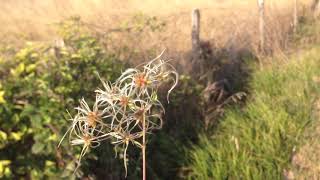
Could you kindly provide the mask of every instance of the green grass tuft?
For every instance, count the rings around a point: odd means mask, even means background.
[[[293,148],[301,142],[301,135],[306,126],[312,121],[312,113],[313,103],[320,92],[320,84],[314,81],[315,78],[320,77],[320,48],[315,48],[305,52],[298,58],[293,56],[287,64],[275,64],[262,70],[253,71],[250,87],[251,91],[246,106],[242,108],[238,107],[228,110],[212,136],[201,135],[201,142],[190,151],[190,166],[191,170],[190,179],[282,179],[283,170],[289,166]]]

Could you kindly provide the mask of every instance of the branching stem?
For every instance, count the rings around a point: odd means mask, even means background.
[[[142,121],[142,125],[143,129],[142,134],[143,132],[142,137],[142,141],[143,141],[142,145],[142,149],[143,163],[143,180],[146,180],[146,136],[145,138],[146,134],[145,119],[145,114],[143,114]]]

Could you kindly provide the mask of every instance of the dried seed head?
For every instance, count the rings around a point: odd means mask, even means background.
[[[123,96],[121,97],[119,102],[122,107],[126,107],[129,103],[129,97],[125,96]]]
[[[91,109],[84,99],[80,100],[80,106],[75,109],[79,112],[72,120],[72,124],[62,139],[69,133],[71,145],[82,145],[83,147],[79,159],[79,163],[82,157],[86,154],[89,148],[94,148],[100,145],[101,141],[111,138],[111,143],[116,146],[121,145],[124,149],[124,164],[126,171],[126,154],[130,142],[140,148],[145,147],[145,142],[141,142],[144,136],[153,130],[162,128],[162,120],[157,108],[164,109],[157,96],[158,89],[163,82],[174,81],[167,94],[168,99],[170,93],[177,84],[178,80],[178,75],[173,66],[160,59],[161,55],[153,60],[136,68],[131,68],[124,71],[120,77],[113,83],[102,81],[104,88],[96,90],[96,101]]]
[[[141,108],[134,113],[134,117],[138,120],[142,120],[143,116],[144,116],[145,110],[144,108]]]
[[[94,128],[96,127],[97,123],[98,119],[99,121],[101,117],[100,116],[98,113],[99,112],[89,112],[87,116],[87,121],[88,125]]]
[[[144,73],[140,73],[136,75],[135,74],[134,81],[135,85],[138,87],[145,87],[147,85],[147,81],[148,82],[146,77]]]
[[[85,146],[90,146],[91,143],[91,139],[90,135],[84,135],[82,138],[84,142]]]

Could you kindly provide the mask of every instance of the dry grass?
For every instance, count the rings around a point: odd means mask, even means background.
[[[235,52],[248,50],[252,52],[256,51],[258,44],[258,12],[256,0],[226,0],[222,1],[214,0],[145,0],[142,4],[140,0],[124,0],[120,1],[112,0],[108,0],[104,1],[100,0],[84,1],[68,0],[24,0],[8,1],[2,0],[0,8],[0,23],[3,25],[0,30],[0,37],[2,42],[15,44],[20,43],[24,40],[43,41],[50,41],[56,37],[54,23],[72,15],[80,15],[83,20],[97,31],[101,32],[106,31],[111,28],[116,28],[120,26],[122,22],[129,19],[138,12],[157,17],[166,23],[165,29],[160,32],[147,32],[142,36],[137,36],[129,33],[113,36],[118,37],[116,45],[126,45],[131,49],[135,49],[141,52],[146,52],[146,50],[152,48],[159,49],[159,53],[164,48],[168,49],[169,54],[180,54],[175,52],[184,52],[190,49],[190,13],[193,8],[199,8],[201,11],[201,38],[210,42],[212,46],[220,49],[224,49]],[[286,47],[289,39],[288,33],[292,25],[293,1],[289,0],[266,0],[267,34],[266,46],[274,51],[281,50]],[[306,0],[300,4],[307,5],[310,0]]]

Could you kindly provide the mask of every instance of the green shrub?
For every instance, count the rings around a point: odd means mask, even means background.
[[[312,109],[313,102],[320,91],[319,85],[311,79],[320,76],[320,67],[319,48],[315,48],[304,53],[301,58],[292,58],[290,63],[283,65],[276,63],[270,67],[253,73],[251,83],[251,94],[246,107],[230,108],[212,136],[201,135],[201,144],[194,146],[193,150],[189,152],[191,173],[189,179],[282,179],[283,170],[289,166],[293,148],[301,141],[300,137],[301,133],[312,119]]]
[[[75,158],[69,153],[74,150],[79,153],[79,149],[75,149],[68,147],[66,142],[61,149],[57,149],[57,145],[60,138],[66,127],[68,116],[66,110],[78,105],[77,99],[84,97],[90,97],[94,89],[101,84],[97,73],[106,80],[113,80],[118,77],[123,65],[116,57],[104,51],[98,40],[82,28],[78,18],[73,18],[60,24],[60,30],[64,43],[61,47],[54,47],[44,44],[40,44],[28,43],[25,48],[19,50],[12,56],[0,55],[0,140],[0,178],[7,178],[11,179],[22,178],[41,179],[49,177],[65,177],[69,179],[73,172]],[[94,159],[94,155],[88,158]]]

